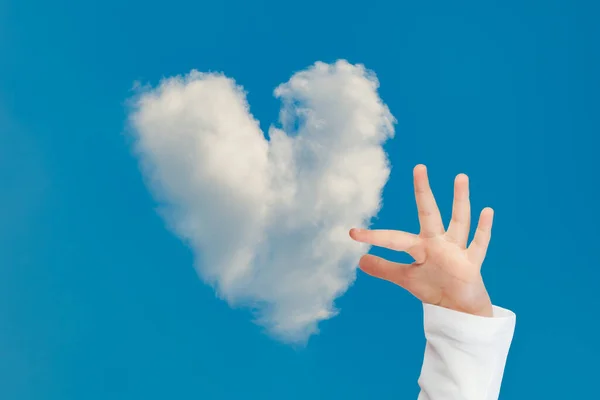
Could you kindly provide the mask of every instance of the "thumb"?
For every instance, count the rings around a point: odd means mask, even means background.
[[[362,256],[359,262],[359,267],[361,270],[369,275],[392,282],[402,287],[405,287],[407,279],[406,278],[406,272],[410,265],[411,264],[406,264],[391,262],[385,259],[367,253],[366,255]]]

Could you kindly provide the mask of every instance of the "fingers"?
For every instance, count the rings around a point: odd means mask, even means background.
[[[458,174],[455,180],[454,191],[454,197],[451,222],[450,223],[446,235],[449,239],[464,249],[466,246],[468,239],[470,227],[470,217],[469,182],[467,175],[463,174]]]
[[[491,237],[491,230],[493,222],[493,217],[494,213],[493,209],[486,207],[481,212],[478,225],[473,239],[467,251],[468,256],[471,261],[480,265],[483,263]]]
[[[406,277],[406,271],[410,266],[410,264],[395,263],[373,255],[367,254],[360,259],[359,264],[360,269],[366,273],[372,276],[392,282],[400,286],[405,287]]]
[[[375,246],[387,248],[393,250],[407,252],[412,247],[416,246],[419,240],[417,235],[401,231],[389,230],[373,230],[352,228],[350,231],[350,236],[357,241],[370,244]]]
[[[425,165],[420,164],[415,167],[413,172],[414,176],[414,184],[415,194],[421,230],[421,235],[426,238],[433,237],[444,233],[444,228],[441,216],[434,197],[430,187]]]

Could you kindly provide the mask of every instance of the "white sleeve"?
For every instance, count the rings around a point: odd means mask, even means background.
[[[511,311],[497,306],[493,306],[493,317],[480,317],[424,303],[424,328],[427,341],[422,369],[418,382],[421,389],[418,400],[498,400],[506,360],[515,329],[516,315]]]

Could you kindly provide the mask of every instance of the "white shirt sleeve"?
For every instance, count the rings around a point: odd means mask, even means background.
[[[514,332],[516,317],[512,311],[497,306],[493,306],[493,317],[480,317],[424,303],[424,328],[427,341],[422,369],[418,382],[421,389],[418,400],[498,400],[500,388],[507,357]]]

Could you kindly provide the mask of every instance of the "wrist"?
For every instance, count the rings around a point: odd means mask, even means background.
[[[448,305],[441,303],[436,305],[437,306],[464,313],[477,316],[486,317],[493,317],[493,308],[491,303],[479,306],[480,307],[459,307],[452,305]]]
[[[485,317],[489,317],[489,318],[493,317],[493,308],[491,302],[489,302],[489,303],[485,305],[480,309],[470,313],[474,315]]]
[[[438,304],[439,306],[463,313],[484,317],[493,317],[493,308],[490,297],[484,288],[477,296],[469,296],[469,298],[458,301],[443,301]]]

